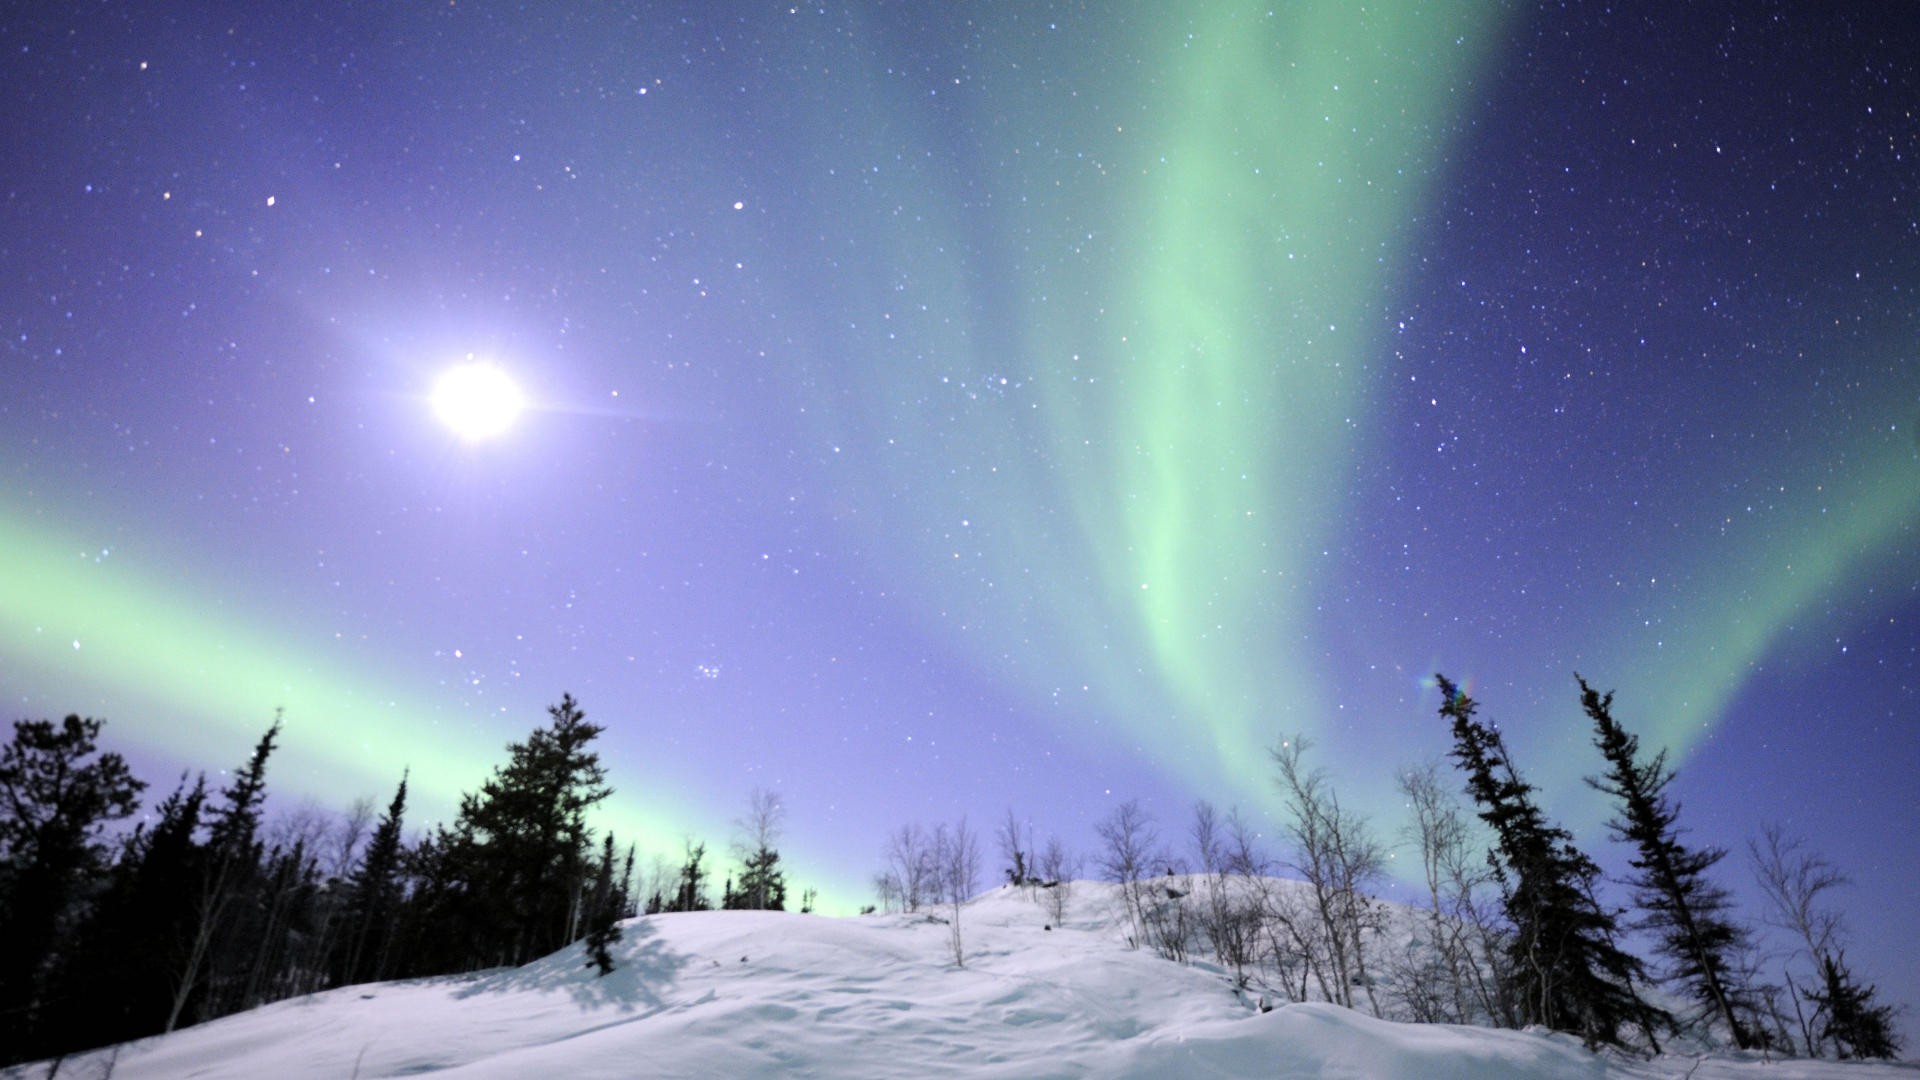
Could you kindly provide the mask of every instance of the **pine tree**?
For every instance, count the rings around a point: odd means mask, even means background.
[[[58,728],[49,721],[17,721],[13,740],[0,754],[0,927],[0,1046],[26,1052],[49,965],[76,922],[75,904],[82,889],[105,865],[108,848],[100,837],[108,825],[134,814],[144,784],[133,777],[121,755],[96,751],[101,721],[69,714]],[[13,1054],[0,1050],[0,1062]]]
[[[404,771],[398,789],[369,841],[364,858],[347,883],[347,897],[344,905],[347,928],[346,952],[342,965],[340,982],[348,984],[385,978],[395,918],[401,902],[402,831],[409,775]]]
[[[706,883],[710,874],[702,865],[705,855],[705,845],[688,840],[686,844],[685,856],[674,898],[666,904],[664,910],[670,912],[686,912],[711,910]]]
[[[1899,1051],[1899,1043],[1893,1032],[1894,1008],[1875,1003],[1877,988],[1871,985],[1861,987],[1854,979],[1842,955],[1826,954],[1819,959],[1821,987],[1803,991],[1827,1016],[1822,1036],[1834,1041],[1841,1058],[1893,1058]]]
[[[435,845],[440,864],[435,871],[450,919],[444,929],[459,936],[442,942],[461,955],[445,957],[456,967],[518,965],[566,945],[577,937],[580,895],[586,884],[590,839],[585,812],[612,794],[597,755],[586,748],[604,729],[588,722],[570,694],[548,709],[551,724],[532,733],[526,742],[509,745],[510,761],[483,784],[479,793],[464,795],[453,828],[438,830]]]
[[[1640,759],[1638,738],[1621,727],[1611,716],[1612,692],[1601,695],[1576,674],[1583,708],[1595,724],[1595,743],[1610,767],[1604,777],[1587,781],[1617,801],[1618,815],[1608,824],[1616,839],[1632,843],[1638,854],[1632,859],[1634,900],[1644,915],[1635,928],[1654,933],[1660,955],[1668,962],[1667,978],[1682,985],[1709,1015],[1715,1015],[1726,1025],[1738,1047],[1745,1049],[1755,1045],[1755,1029],[1746,1020],[1751,1008],[1732,960],[1748,942],[1748,932],[1728,918],[1730,903],[1726,891],[1708,879],[1705,873],[1725,856],[1724,848],[1691,849],[1680,841],[1676,824],[1679,807],[1666,793],[1675,776],[1662,750],[1643,763]]]
[[[223,805],[213,813],[207,843],[199,861],[201,873],[194,891],[195,911],[163,1031],[172,1032],[188,1012],[187,1004],[206,989],[211,966],[229,959],[228,947],[245,938],[235,934],[235,901],[248,895],[260,874],[261,847],[257,838],[265,792],[265,769],[283,723],[278,713],[247,762],[223,794]]]
[[[1650,1040],[1663,1014],[1640,998],[1632,984],[1645,976],[1642,964],[1617,946],[1614,916],[1600,906],[1593,891],[1600,869],[1574,843],[1570,832],[1549,822],[1511,761],[1500,732],[1473,719],[1478,705],[1443,675],[1435,675],[1444,698],[1439,713],[1450,720],[1456,747],[1451,754],[1467,775],[1467,789],[1497,839],[1491,861],[1503,891],[1503,906],[1513,934],[1507,946],[1520,1022],[1578,1033],[1589,1046],[1624,1045],[1622,1027],[1638,1026]]]
[[[63,1048],[119,1042],[160,1032],[166,1023],[184,956],[184,946],[196,924],[202,850],[194,837],[201,825],[208,793],[203,775],[189,787],[184,777],[170,796],[159,805],[153,827],[140,826],[125,840],[104,892],[80,928],[73,954],[56,976],[44,1032],[47,1046]]]
[[[586,903],[588,932],[585,939],[589,966],[597,968],[597,975],[604,976],[615,970],[609,947],[623,938],[623,930],[618,924],[624,913],[625,902],[624,888],[615,884],[614,876],[614,838],[610,831],[605,839],[594,883]]]

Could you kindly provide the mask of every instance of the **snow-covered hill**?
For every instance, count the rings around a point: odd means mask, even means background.
[[[777,913],[726,912],[656,916],[627,922],[615,974],[595,978],[578,946],[522,968],[473,976],[365,985],[284,1002],[163,1037],[69,1058],[59,1065],[59,1078],[231,1078],[235,1080],[332,1080],[429,1075],[458,1078],[805,1077],[1326,1077],[1485,1080],[1511,1078],[1693,1077],[1697,1080],[1870,1080],[1920,1077],[1914,1066],[1763,1061],[1752,1056],[1672,1057],[1649,1062],[1591,1055],[1568,1037],[1462,1027],[1396,1024],[1326,1004],[1291,1005],[1264,1012],[1235,994],[1223,973],[1202,963],[1184,967],[1127,946],[1106,886],[1081,883],[1067,925],[1047,929],[1045,912],[1015,889],[997,889],[964,908],[965,968],[952,964],[948,926],[924,913],[835,918]],[[8,1078],[46,1077],[50,1064],[6,1070]]]

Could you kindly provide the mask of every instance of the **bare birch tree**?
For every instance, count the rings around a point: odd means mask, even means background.
[[[964,967],[964,945],[962,931],[962,912],[964,904],[977,893],[980,855],[977,837],[963,816],[951,830],[943,824],[935,828],[928,846],[929,857],[940,899],[947,905],[949,912],[949,934],[951,953],[957,967]]]
[[[1385,853],[1373,836],[1366,819],[1344,808],[1321,770],[1307,771],[1301,758],[1310,745],[1301,737],[1283,740],[1270,751],[1289,820],[1287,827],[1295,848],[1294,868],[1309,886],[1320,934],[1301,939],[1323,946],[1335,1002],[1352,1008],[1354,985],[1364,988],[1374,1015],[1381,1014],[1367,968],[1366,947],[1369,933],[1378,929],[1380,911],[1366,892],[1377,884],[1383,873]]]
[[[1150,817],[1135,800],[1130,799],[1121,803],[1094,825],[1094,830],[1103,845],[1098,858],[1099,868],[1105,877],[1119,886],[1122,903],[1133,932],[1129,939],[1130,946],[1138,947],[1144,937],[1145,924],[1143,879],[1151,873],[1149,865],[1158,843],[1158,836]]]
[[[1797,944],[1793,955],[1804,954],[1812,971],[1817,973],[1836,952],[1845,929],[1839,914],[1825,904],[1824,895],[1850,883],[1849,878],[1824,857],[1807,850],[1803,839],[1787,835],[1779,824],[1768,824],[1758,840],[1749,840],[1748,848],[1751,867],[1768,905],[1762,922],[1791,936]],[[1826,1041],[1821,1033],[1822,1015],[1807,1013],[1790,970],[1784,980],[1807,1055],[1820,1056]]]
[[[1050,835],[1045,845],[1040,851],[1037,867],[1041,902],[1050,919],[1049,925],[1058,926],[1062,922],[1077,879],[1081,872],[1081,859],[1069,850],[1057,835]]]

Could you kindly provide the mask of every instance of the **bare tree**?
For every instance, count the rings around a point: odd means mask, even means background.
[[[963,816],[951,830],[943,824],[936,827],[929,843],[930,860],[939,897],[949,908],[949,933],[951,952],[957,967],[964,967],[964,952],[962,932],[962,908],[975,894],[978,888],[979,856],[978,840]]]
[[[1794,936],[1814,963],[1833,953],[1845,928],[1839,914],[1823,906],[1822,895],[1850,883],[1850,879],[1823,857],[1806,850],[1803,839],[1788,836],[1778,824],[1765,825],[1761,840],[1749,840],[1749,853],[1756,879],[1770,906],[1765,922]]]
[[[1379,910],[1367,893],[1383,875],[1385,855],[1365,819],[1344,808],[1321,770],[1306,771],[1301,759],[1309,744],[1301,737],[1281,741],[1270,751],[1289,818],[1289,830],[1297,853],[1294,868],[1310,886],[1320,933],[1308,939],[1324,945],[1336,1003],[1353,1007],[1352,987],[1357,983],[1366,991],[1374,1016],[1381,1014],[1366,964],[1367,934],[1379,928]]]
[[[1037,864],[1041,901],[1050,919],[1049,925],[1058,926],[1062,921],[1074,887],[1074,882],[1081,872],[1081,862],[1078,856],[1070,852],[1057,835],[1050,835],[1046,844],[1040,852]]]
[[[1135,800],[1130,799],[1121,803],[1094,825],[1094,831],[1104,845],[1099,856],[1099,868],[1105,877],[1119,885],[1122,903],[1134,932],[1129,941],[1137,948],[1145,931],[1144,889],[1141,880],[1151,873],[1150,863],[1158,843],[1158,836],[1150,817]]]
[[[652,855],[646,871],[642,876],[641,891],[645,898],[642,910],[647,914],[656,914],[666,909],[669,895],[673,892],[678,880],[678,867],[670,862],[664,853],[655,851]]]
[[[1750,862],[1769,909],[1763,916],[1764,923],[1791,935],[1798,944],[1793,955],[1804,954],[1813,971],[1818,973],[1839,947],[1844,928],[1840,915],[1824,904],[1823,895],[1851,881],[1825,858],[1807,850],[1802,839],[1787,835],[1779,824],[1768,824],[1759,840],[1748,840]],[[1818,1012],[1806,1014],[1793,978],[1788,972],[1786,984],[1807,1055],[1821,1055],[1825,1040],[1820,1033],[1822,1017]]]
[[[746,812],[733,822],[736,834],[735,849],[742,859],[756,851],[776,848],[783,834],[786,812],[783,800],[778,792],[756,787],[750,792]]]
[[[784,872],[779,869],[778,844],[782,834],[786,811],[780,795],[772,790],[757,788],[750,793],[746,813],[734,822],[735,834],[733,854],[742,867],[739,888],[732,900],[734,907],[750,910],[784,910],[785,890]]]
[[[1203,798],[1195,803],[1190,832],[1201,873],[1195,886],[1199,893],[1199,922],[1216,959],[1233,970],[1237,987],[1244,989],[1249,983],[1247,968],[1257,955],[1258,910],[1249,902],[1251,881],[1235,875],[1235,846],[1251,844],[1250,833],[1235,809],[1224,823],[1213,805]]]
[[[332,876],[344,879],[352,874],[359,864],[363,847],[370,837],[378,816],[378,808],[373,797],[362,795],[352,801],[331,835],[332,845],[327,854],[328,858],[327,872]]]
[[[887,837],[883,849],[884,868],[875,881],[883,903],[890,898],[898,903],[902,910],[911,912],[930,902],[938,902],[937,885],[931,854],[930,838],[918,824],[910,824],[901,826]]]
[[[1469,822],[1443,781],[1437,762],[1401,769],[1395,778],[1413,816],[1403,829],[1403,838],[1417,847],[1430,907],[1425,917],[1426,954],[1405,958],[1399,982],[1407,996],[1422,995],[1422,1003],[1407,1001],[1415,1020],[1468,1023],[1478,1014],[1501,1020],[1496,993],[1482,968],[1482,957],[1498,955],[1498,950],[1490,947],[1493,934],[1492,915],[1483,902],[1492,879],[1482,853],[1471,848]]]
[[[1333,1000],[1333,991],[1318,960],[1326,951],[1316,944],[1319,926],[1296,883],[1276,880],[1279,866],[1263,847],[1260,836],[1252,823],[1236,809],[1226,817],[1223,857],[1228,873],[1236,879],[1244,892],[1236,905],[1250,964],[1259,969],[1271,968],[1287,1000],[1308,1001],[1310,985],[1318,982],[1323,1000]]]

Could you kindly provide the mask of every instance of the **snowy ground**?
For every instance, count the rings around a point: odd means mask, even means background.
[[[1206,964],[1181,966],[1127,947],[1103,886],[1081,884],[1066,926],[1045,929],[1045,912],[1014,889],[995,890],[964,908],[965,969],[953,966],[947,926],[920,914],[848,918],[737,912],[656,916],[628,922],[613,976],[595,978],[577,947],[520,969],[472,976],[351,987],[281,1003],[163,1037],[69,1058],[59,1065],[59,1078],[205,1078],[315,1080],[431,1075],[454,1078],[771,1077],[1307,1077],[1496,1080],[1500,1078],[1693,1078],[1697,1080],[1918,1080],[1920,1066],[1769,1061],[1744,1056],[1674,1056],[1651,1061],[1589,1055],[1570,1037],[1460,1027],[1394,1024],[1326,1004],[1292,1005],[1262,1013],[1234,994],[1226,977]],[[49,1075],[43,1063],[0,1072],[8,1080]]]

